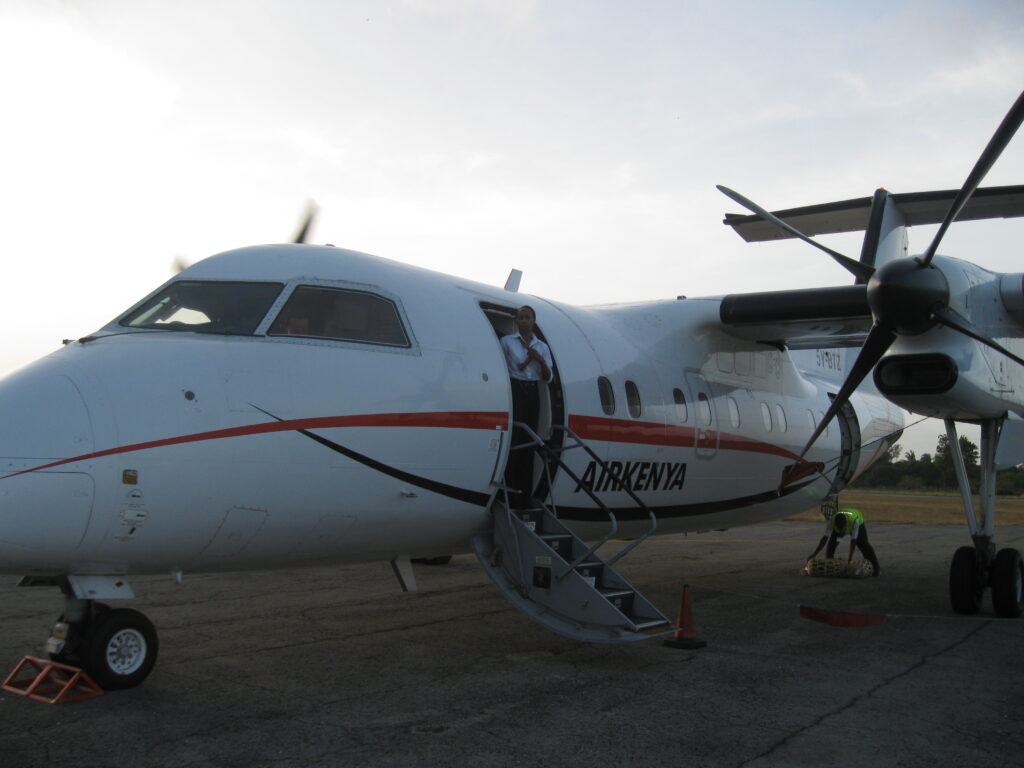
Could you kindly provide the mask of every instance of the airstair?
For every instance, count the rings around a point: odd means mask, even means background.
[[[491,507],[493,531],[476,537],[473,543],[479,561],[492,580],[512,603],[540,624],[563,635],[582,641],[615,643],[647,639],[672,631],[671,621],[614,570],[612,566],[656,531],[657,521],[652,511],[624,484],[618,484],[647,515],[651,525],[645,533],[605,560],[597,552],[618,533],[618,522],[613,512],[583,483],[561,457],[565,450],[582,449],[607,472],[609,467],[570,429],[556,424],[553,428],[564,431],[566,439],[559,448],[552,448],[527,425],[518,422],[514,424],[530,436],[530,442],[515,446],[511,450],[534,449],[541,455],[548,481],[548,501],[536,501],[530,509],[512,509],[509,503],[510,488],[500,485]],[[551,492],[550,467],[556,463],[566,475],[577,482],[609,519],[609,529],[603,538],[589,546],[559,520]]]

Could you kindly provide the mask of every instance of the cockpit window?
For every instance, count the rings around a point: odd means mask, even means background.
[[[178,281],[171,284],[144,304],[120,320],[120,325],[133,328],[239,335],[252,335],[283,288],[283,284],[210,281]]]
[[[268,331],[270,336],[292,336],[330,339],[392,346],[409,347],[410,343],[394,302],[384,297],[365,292],[312,286],[299,286],[295,290]]]

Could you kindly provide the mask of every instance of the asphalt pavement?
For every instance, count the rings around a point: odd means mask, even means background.
[[[255,573],[186,576],[180,587],[169,576],[132,579],[137,598],[127,603],[149,615],[160,633],[160,659],[143,686],[74,703],[50,705],[0,691],[0,765],[9,768],[80,765],[94,768],[356,766],[822,766],[1024,765],[1024,678],[1019,661],[1024,644],[1024,621],[996,619],[988,597],[978,617],[952,615],[947,598],[948,565],[956,547],[969,542],[964,526],[870,525],[883,572],[880,578],[851,579],[802,577],[798,571],[819,538],[821,524],[782,522],[722,532],[654,539],[621,562],[624,575],[667,614],[676,615],[683,585],[690,584],[696,633],[709,644],[696,651],[667,648],[657,641],[617,645],[582,645],[538,627],[504,600],[471,555],[458,555],[447,566],[416,566],[419,592],[401,593],[387,563]],[[37,655],[62,604],[56,589],[15,587],[13,579],[0,585],[0,666],[4,677],[25,654]],[[880,615],[881,624],[841,628],[801,618],[800,607]],[[998,543],[1024,550],[1024,527],[1001,527]]]

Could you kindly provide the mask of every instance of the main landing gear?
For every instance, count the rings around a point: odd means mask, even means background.
[[[58,619],[46,644],[46,651],[53,660],[79,667],[85,670],[98,685],[107,690],[131,688],[140,685],[151,671],[156,661],[158,650],[158,639],[153,624],[139,611],[126,608],[113,609],[103,603],[90,599],[79,599],[66,580],[62,580],[61,586],[65,602],[65,611]]]
[[[1019,551],[1012,548],[997,549],[994,540],[995,518],[994,502],[995,498],[996,450],[1004,419],[987,419],[982,421],[980,454],[981,474],[979,491],[980,503],[980,516],[975,515],[972,496],[954,421],[946,419],[945,426],[969,528],[974,545],[961,547],[955,552],[950,569],[949,590],[953,611],[963,614],[975,614],[979,611],[985,589],[991,586],[993,607],[997,617],[1018,618],[1024,611],[1024,562]]]

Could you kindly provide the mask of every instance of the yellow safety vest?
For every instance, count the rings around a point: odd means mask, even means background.
[[[855,526],[864,524],[864,519],[862,514],[859,509],[847,508],[838,511],[832,518],[832,529],[839,535],[851,534]],[[840,534],[836,526],[836,522],[841,514],[845,519],[846,523],[844,534]]]

